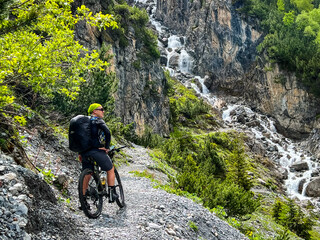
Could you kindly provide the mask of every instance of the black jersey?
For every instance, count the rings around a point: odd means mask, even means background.
[[[99,148],[104,147],[107,149],[109,149],[111,140],[111,134],[108,128],[103,119],[96,117],[91,117],[91,128],[92,146],[94,148]]]

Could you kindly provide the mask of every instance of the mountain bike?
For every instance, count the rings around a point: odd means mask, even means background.
[[[93,157],[88,158],[94,165],[94,170],[88,168],[84,169],[80,174],[78,186],[79,198],[81,205],[81,209],[85,214],[89,218],[98,218],[102,212],[103,200],[104,195],[107,199],[109,197],[108,193],[108,189],[107,185],[106,178],[101,178],[101,173],[103,172]],[[115,176],[115,189],[119,196],[116,200],[117,205],[122,209],[125,205],[124,193],[119,174],[116,168],[114,168]],[[108,153],[108,154],[112,162],[113,157],[115,153],[120,151],[120,149],[127,147],[125,146],[117,148],[116,149],[113,145]]]

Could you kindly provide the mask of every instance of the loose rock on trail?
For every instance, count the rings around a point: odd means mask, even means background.
[[[80,174],[80,164],[75,161],[69,167],[69,178],[75,179],[68,187],[68,197],[70,201],[61,200],[61,193],[48,185],[35,174],[28,170],[14,164],[13,159],[0,157],[3,168],[2,175],[9,177],[1,177],[4,183],[0,189],[0,194],[5,197],[0,198],[0,214],[0,224],[11,231],[0,231],[0,239],[10,239],[14,236],[20,239],[139,239],[248,239],[240,232],[221,220],[202,206],[187,198],[168,193],[164,190],[153,188],[154,183],[149,179],[135,176],[132,171],[142,172],[146,170],[161,182],[165,183],[167,176],[161,172],[154,170],[155,164],[149,155],[148,150],[136,145],[132,148],[124,149],[125,157],[128,163],[118,167],[125,193],[126,207],[121,209],[115,204],[109,204],[105,198],[102,214],[98,219],[89,219],[78,209],[79,205],[77,187],[77,180]],[[13,217],[11,222],[6,219],[8,214]],[[13,179],[8,179],[12,174],[17,176]],[[41,188],[37,188],[34,183],[38,183]],[[11,206],[5,211],[4,206]],[[54,200],[53,193],[59,201]],[[22,189],[16,188],[22,185]],[[22,206],[26,206],[22,212]],[[4,196],[9,193],[9,197]]]

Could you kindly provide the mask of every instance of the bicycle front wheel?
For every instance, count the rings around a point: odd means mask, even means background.
[[[119,194],[119,198],[117,199],[116,200],[117,205],[121,208],[123,208],[125,205],[124,193],[121,181],[120,176],[117,170],[118,169],[114,169],[115,175],[115,186],[116,190]]]
[[[100,180],[98,174],[94,174],[93,170],[89,169],[84,169],[81,174],[79,180],[78,189],[79,195],[79,199],[81,204],[81,208],[84,212],[87,217],[90,218],[97,218],[100,216],[102,209],[103,201],[103,197],[102,190],[98,191],[98,187],[101,186]]]

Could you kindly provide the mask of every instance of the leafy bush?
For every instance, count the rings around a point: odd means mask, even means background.
[[[154,148],[160,146],[163,142],[164,140],[160,135],[153,133],[152,128],[148,127],[150,126],[145,126],[145,128],[142,136],[137,136],[136,139],[135,143],[142,145],[142,146]]]
[[[41,174],[44,180],[49,184],[53,184],[53,180],[54,181],[56,177],[51,171],[51,169],[48,170],[37,168]]]
[[[62,95],[58,93],[55,94],[52,102],[56,110],[63,112],[67,116],[77,114],[82,114],[87,115],[87,110],[90,104],[96,102],[102,104],[106,111],[109,115],[113,113],[114,109],[114,100],[113,93],[116,91],[118,82],[116,78],[115,73],[107,73],[104,71],[97,70],[93,70],[84,73],[84,77],[86,78],[86,82],[83,82],[80,86],[80,90],[79,94],[77,98],[73,100]],[[109,46],[103,45],[99,52],[99,58],[103,61],[107,61],[110,57],[107,53],[110,48]]]
[[[22,4],[13,4],[8,7],[7,16],[3,18],[0,24],[0,56],[2,60],[0,64],[1,71],[0,76],[0,110],[14,102],[14,92],[16,88],[22,87],[30,89],[33,93],[37,93],[46,98],[52,98],[54,93],[59,93],[64,95],[73,99],[77,96],[80,84],[85,81],[82,75],[85,71],[96,69],[103,69],[108,63],[103,61],[98,58],[98,54],[94,51],[88,54],[86,49],[74,40],[73,33],[74,25],[81,20],[86,20],[91,26],[96,26],[100,29],[107,27],[117,27],[111,15],[105,15],[98,13],[93,16],[91,12],[84,6],[77,8],[77,15],[71,15],[71,6],[72,0],[68,0],[65,4],[60,4],[59,0],[49,1],[44,1],[42,5],[33,0]]]

